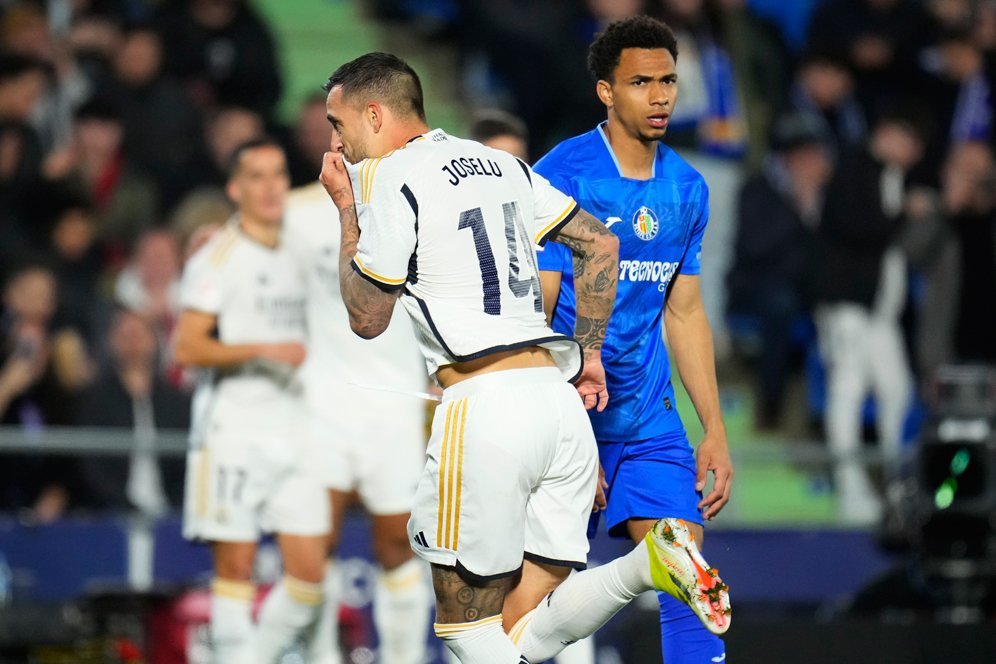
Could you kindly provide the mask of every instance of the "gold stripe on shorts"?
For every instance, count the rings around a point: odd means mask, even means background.
[[[466,427],[467,412],[469,408],[469,403],[464,398],[460,418],[459,434],[457,442],[456,479],[455,477],[456,491],[456,503],[454,511],[454,529],[452,547],[450,547],[454,550],[458,549],[461,506],[462,488],[462,470],[464,454],[465,426]]]
[[[208,448],[204,447],[200,452],[195,470],[195,512],[198,518],[202,518],[206,515],[208,508],[209,489],[210,477],[210,453]]]
[[[451,403],[447,405],[444,430],[440,453],[438,473],[439,477],[437,515],[436,547],[444,547],[443,536],[446,509],[445,489],[446,485],[446,465],[448,453],[448,448],[451,431],[452,419],[455,403]]]

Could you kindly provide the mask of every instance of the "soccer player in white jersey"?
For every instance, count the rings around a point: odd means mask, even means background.
[[[339,242],[338,213],[320,182],[291,191],[284,220],[284,237],[305,272],[307,285],[308,355],[300,371],[309,410],[309,428],[321,453],[316,467],[329,491],[332,520],[330,555],[337,547],[343,515],[354,490],[371,517],[374,555],[379,565],[373,591],[373,615],[379,643],[378,660],[386,664],[423,664],[431,600],[424,562],[416,559],[407,538],[407,525],[425,453],[425,403],[417,395],[426,389],[427,380],[421,355],[408,317],[399,306],[385,332],[371,342],[359,338],[350,330],[349,319],[339,291]],[[331,563],[326,572],[325,603],[318,630],[309,648],[309,664],[325,664],[339,662],[337,630],[338,588]]]
[[[632,552],[598,568],[583,571],[588,549],[586,526],[598,483],[595,442],[584,408],[604,408],[607,400],[600,350],[616,290],[619,242],[604,226],[513,156],[427,127],[418,77],[407,64],[390,54],[370,53],[339,67],[326,84],[328,117],[342,138],[344,154],[326,153],[321,180],[340,213],[340,287],[354,333],[370,339],[386,329],[398,297],[412,318],[429,372],[443,388],[408,530],[416,554],[431,563],[437,606],[435,632],[462,662],[507,664],[548,659],[570,642],[589,635],[641,592],[657,587],[689,600],[700,592],[695,566],[704,565],[681,522],[663,518]],[[552,332],[545,322],[534,246],[555,237],[573,250],[577,294],[576,340]]]
[[[311,470],[314,465],[303,429],[304,409],[295,369],[305,358],[305,280],[296,260],[281,240],[281,224],[289,182],[283,149],[267,138],[240,145],[233,157],[226,191],[239,210],[234,218],[189,260],[184,270],[181,291],[182,310],[175,339],[175,356],[181,364],[201,368],[194,404],[184,511],[184,536],[210,542],[214,561],[210,629],[215,663],[275,663],[283,651],[313,626],[321,609],[326,537],[330,525],[324,489]],[[254,631],[250,610],[255,593],[252,573],[258,538],[265,532],[274,532],[284,560],[284,576],[266,598]]]

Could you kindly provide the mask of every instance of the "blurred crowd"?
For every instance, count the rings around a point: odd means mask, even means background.
[[[279,124],[274,112],[283,87],[279,56],[271,31],[250,4],[241,0],[0,0],[0,425],[30,431],[49,426],[123,427],[135,431],[136,451],[131,457],[76,459],[23,454],[3,457],[0,463],[0,510],[22,510],[30,519],[51,520],[71,507],[138,508],[154,513],[179,504],[181,466],[154,462],[149,454],[156,429],[184,429],[189,423],[189,378],[171,360],[168,343],[178,312],[178,283],[183,260],[205,230],[225,222],[233,211],[222,189],[228,157],[241,142],[266,134],[278,137],[286,146],[295,186],[315,180],[330,136],[322,94],[304,102],[292,127]]]
[[[825,436],[843,459],[858,444],[866,418],[866,396],[874,395],[878,439],[893,451],[917,384],[939,365],[956,361],[996,362],[996,196],[992,96],[996,82],[996,0],[369,0],[374,13],[454,44],[460,53],[459,86],[472,109],[490,109],[477,116],[471,131],[477,139],[503,137],[522,157],[536,159],[557,142],[605,119],[584,62],[587,44],[609,22],[640,12],[666,19],[678,35],[680,95],[666,142],[683,152],[729,163],[740,174],[725,311],[734,337],[743,329],[753,333],[758,427],[778,427],[795,358],[811,353],[825,374]],[[0,423],[28,430],[51,425],[123,426],[149,437],[158,428],[187,426],[186,377],[171,361],[167,343],[177,312],[177,285],[181,264],[203,228],[222,224],[232,212],[222,190],[224,165],[235,146],[265,132],[286,145],[295,186],[315,180],[329,137],[322,95],[303,101],[292,126],[281,126],[274,113],[282,88],[278,49],[267,26],[246,0],[0,0]],[[121,467],[23,455],[0,463],[0,509],[26,509],[44,520],[73,505],[162,509],[175,482],[112,482],[106,473],[135,474],[141,459],[121,459]],[[835,480],[861,498],[869,490],[860,466],[840,463]]]

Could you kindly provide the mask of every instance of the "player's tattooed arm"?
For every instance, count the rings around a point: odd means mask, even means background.
[[[356,253],[360,234],[355,205],[340,209],[341,239],[339,269],[341,294],[349,315],[351,329],[358,335],[366,339],[374,338],[384,332],[390,322],[395,304],[401,291],[385,291],[364,279],[352,269],[352,261]]]
[[[601,350],[615,298],[618,275],[618,238],[595,218],[583,210],[579,210],[575,216],[557,235],[556,240],[572,250],[577,309],[575,337],[586,352]]]
[[[511,585],[511,579],[507,578],[498,579],[486,582],[482,585],[472,585],[462,578],[455,568],[436,565],[432,565],[432,579],[437,602],[437,623],[455,623],[472,622],[492,616],[501,614],[505,597]]]
[[[320,180],[339,211],[340,217],[341,239],[339,263],[340,291],[348,313],[352,330],[359,336],[369,339],[380,335],[387,327],[400,292],[387,292],[368,282],[353,271],[351,263],[356,254],[360,233],[352,185],[340,153],[326,152],[324,158]]]

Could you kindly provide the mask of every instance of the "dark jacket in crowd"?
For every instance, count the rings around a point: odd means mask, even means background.
[[[78,426],[119,428],[130,432],[135,426],[133,402],[117,374],[108,368],[83,396],[76,422]],[[108,457],[86,457],[81,464],[81,480],[85,486],[86,507],[101,509],[127,509],[131,507],[126,495],[126,490],[130,461],[127,455]],[[151,399],[155,425],[158,430],[184,430],[190,427],[190,398],[158,377],[153,382]],[[171,505],[176,508],[182,504],[184,462],[182,456],[162,456],[158,459],[165,494]]]
[[[872,307],[878,290],[882,261],[885,252],[898,238],[903,219],[901,215],[891,216],[884,212],[881,187],[882,177],[885,166],[866,150],[846,154],[841,161],[827,191],[819,233],[819,301],[829,303],[849,302]]]

